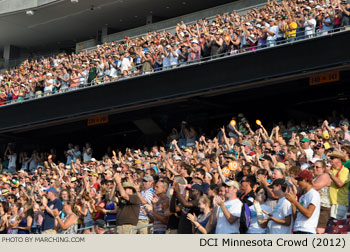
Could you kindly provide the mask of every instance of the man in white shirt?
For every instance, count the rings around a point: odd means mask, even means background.
[[[299,188],[303,190],[304,194],[300,197],[299,201],[294,193],[286,193],[286,198],[292,205],[293,211],[293,215],[295,220],[293,234],[316,234],[316,230],[319,219],[320,213],[320,195],[313,187],[312,181],[313,175],[307,170],[302,170],[296,178],[298,182]]]
[[[262,31],[267,33],[267,45],[268,47],[272,47],[276,45],[277,35],[279,31],[279,29],[277,25],[275,25],[275,21],[276,20],[273,19],[269,20],[269,26],[265,26],[266,28]]]
[[[312,149],[310,147],[310,140],[308,138],[304,138],[300,141],[301,145],[300,147],[299,145],[299,149],[301,150],[302,149],[305,153],[307,158],[307,162],[311,161],[313,159],[313,155],[314,153]],[[303,153],[301,151],[298,151],[297,155],[299,156],[299,155]]]
[[[235,181],[229,181],[224,184],[225,188],[225,201],[219,196],[215,196],[215,203],[219,206],[218,209],[217,216],[216,229],[215,234],[239,234],[239,228],[240,224],[239,220],[241,215],[242,203],[237,196],[237,193],[240,188],[239,183]]]
[[[64,153],[67,159],[67,160],[66,164],[69,165],[71,165],[71,160],[73,160],[73,154],[74,152],[73,145],[74,144],[70,143],[68,145],[68,150]]]
[[[130,61],[128,57],[127,58],[128,54],[126,52],[124,57],[124,55],[121,55],[120,60],[118,63],[118,67],[120,67],[120,71],[123,72],[126,70],[127,71],[129,71],[131,68],[132,67]]]
[[[312,12],[309,12],[309,14],[306,18],[305,16],[305,21],[303,25],[305,30],[305,37],[308,38],[313,37],[315,33],[316,24],[316,20],[313,17]]]
[[[9,159],[8,172],[11,173],[15,173],[16,171],[16,166],[17,154],[13,151],[13,147],[10,142],[6,148],[4,156],[5,155]]]
[[[284,179],[275,179],[272,185],[275,196],[278,197],[278,201],[272,213],[269,213],[270,217],[268,219],[268,234],[291,234],[292,220],[292,206],[290,202],[285,198],[285,192],[288,187]]]

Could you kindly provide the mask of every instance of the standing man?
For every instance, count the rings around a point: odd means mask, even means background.
[[[4,155],[7,156],[7,157],[9,161],[8,168],[8,172],[11,173],[15,173],[16,171],[16,165],[17,155],[14,151],[13,149],[14,149],[13,145],[10,143],[9,142],[5,151]]]
[[[242,203],[237,196],[237,192],[239,191],[240,187],[237,181],[229,181],[222,185],[225,187],[225,201],[219,196],[215,196],[215,203],[219,206],[217,214],[216,228],[215,233],[218,234],[239,234],[240,221],[239,220],[241,215]]]
[[[166,193],[168,189],[168,184],[164,181],[158,181],[155,186],[155,190],[156,196],[153,197],[152,202],[152,207],[151,207],[147,209],[151,212],[147,212],[147,213],[152,220],[153,218],[153,233],[156,234],[165,234],[167,229],[168,220],[168,216],[164,213],[168,212],[169,206],[169,199],[166,194]]]
[[[349,192],[349,170],[343,166],[342,162],[346,162],[345,156],[341,153],[337,151],[333,151],[329,156],[332,165],[330,169],[327,165],[326,171],[329,175],[331,179],[330,192],[331,208],[331,212],[330,217],[339,220],[343,219],[347,219],[347,212],[349,204],[348,196]]]
[[[155,195],[155,190],[154,192],[153,186],[154,180],[152,176],[148,175],[147,175],[142,179],[143,189],[141,192],[137,192],[137,194],[139,197],[142,203],[138,221],[137,226],[144,226],[149,224],[149,219],[146,214],[143,213],[142,209],[144,209],[146,203],[147,204],[151,205],[152,204],[152,200]],[[139,235],[140,234],[148,234],[148,228],[143,228],[138,230]],[[140,189],[136,188],[137,191]]]
[[[131,182],[125,182],[121,183],[121,177],[117,172],[114,177],[115,182],[120,194],[118,208],[116,226],[117,224],[116,232],[119,234],[130,234],[131,229],[135,228],[137,224],[140,210],[140,206],[141,202],[138,196],[135,194],[136,190]]]
[[[304,170],[296,177],[300,189],[303,190],[303,195],[299,199],[299,201],[294,193],[286,193],[286,199],[292,204],[293,212],[293,216],[295,220],[293,234],[316,234],[316,230],[320,214],[320,194],[314,189],[312,184],[313,176],[308,170]]]
[[[274,196],[278,197],[278,201],[272,213],[268,213],[269,216],[268,221],[268,234],[291,234],[292,220],[292,207],[290,202],[286,199],[285,194],[287,187],[288,187],[284,179],[275,179],[272,184]]]
[[[47,194],[47,199],[45,196],[43,199],[43,204],[42,209],[44,212],[44,217],[42,225],[42,234],[56,234],[57,232],[55,229],[55,222],[54,211],[58,211],[58,212],[62,211],[62,204],[61,200],[57,197],[57,192],[55,188],[51,187],[46,190]]]

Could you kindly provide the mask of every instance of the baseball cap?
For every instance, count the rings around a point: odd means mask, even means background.
[[[142,180],[146,182],[154,181],[153,177],[149,175],[145,175],[147,176],[144,176]]]
[[[250,142],[246,141],[245,140],[242,144],[243,146],[247,146],[251,147],[251,146]]]
[[[99,219],[95,221],[94,224],[96,226],[102,229],[104,229],[106,227],[106,223],[103,219]]]
[[[284,179],[277,179],[273,181],[272,186],[276,186],[281,185],[281,186],[285,185],[286,187],[286,183]]]
[[[203,186],[202,186],[198,184],[195,184],[191,186],[191,190],[194,189],[195,189],[203,193],[204,193],[204,189]]]
[[[57,192],[55,188],[51,187],[50,186],[47,190],[46,188],[46,192],[54,192],[52,193],[57,194]]]
[[[134,192],[136,192],[136,190],[134,186],[131,182],[125,182],[122,184],[123,188],[129,188],[133,189]]]
[[[267,160],[272,162],[272,158],[268,155],[265,155],[261,157],[260,160],[263,161]]]
[[[234,187],[239,190],[240,188],[240,186],[238,182],[233,180],[230,180],[230,181],[223,183],[227,186],[230,187]]]

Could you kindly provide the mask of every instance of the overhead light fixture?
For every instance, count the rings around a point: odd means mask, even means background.
[[[71,0],[71,3],[75,4],[79,3],[79,0]]]
[[[34,11],[32,10],[28,10],[27,12],[26,10],[26,15],[31,16],[35,15],[34,14]]]

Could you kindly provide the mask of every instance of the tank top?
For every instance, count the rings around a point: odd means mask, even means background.
[[[111,214],[107,213],[105,216],[105,221],[117,220],[116,219],[116,214]],[[115,209],[114,204],[113,202],[110,203],[105,206],[106,211],[107,210],[113,210]]]
[[[59,233],[62,234],[77,234],[78,225],[77,224],[77,216],[73,213],[69,215],[68,215],[61,219],[64,223],[68,217],[72,215],[74,215],[75,219],[76,219],[75,223],[68,228],[69,229],[63,230],[59,227]]]
[[[155,219],[154,220],[153,227],[154,231],[161,232],[165,232],[167,228],[167,225]],[[162,203],[169,198],[165,197],[161,200],[161,198],[156,204],[154,208],[154,210],[158,215],[163,216],[164,216],[164,211],[162,207]]]
[[[318,191],[320,195],[320,205],[323,207],[330,208],[331,206],[330,197],[329,186],[326,186],[324,187],[319,190]],[[314,179],[314,180],[315,181],[317,178]]]
[[[18,226],[21,227],[27,227],[27,218],[29,217],[26,217],[22,219]],[[29,231],[25,230],[18,229],[18,234],[29,234]]]

